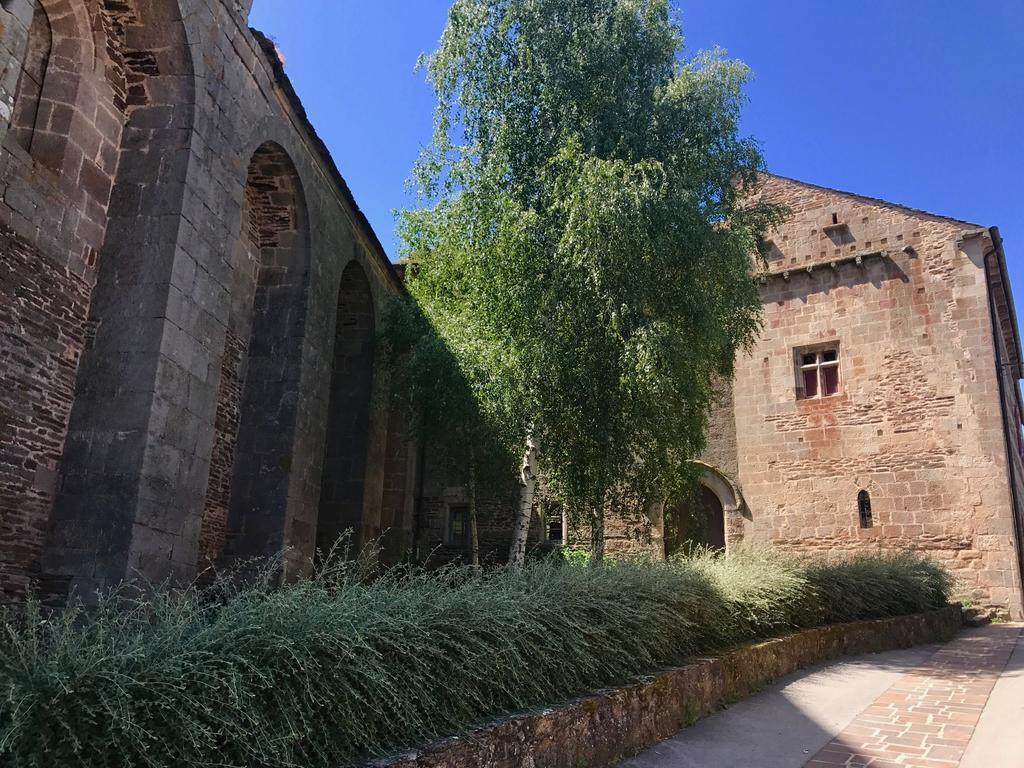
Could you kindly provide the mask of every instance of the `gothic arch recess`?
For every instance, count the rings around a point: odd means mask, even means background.
[[[339,288],[333,366],[317,529],[317,550],[328,553],[346,529],[352,532],[352,552],[362,545],[364,503],[369,442],[375,335],[374,306],[369,282],[363,268],[354,260],[349,262],[342,275]]]
[[[81,0],[33,0],[33,14],[17,86],[9,133],[14,142],[29,154],[37,163],[54,171],[62,171],[73,125],[83,142],[96,147],[102,136],[103,129],[78,117],[84,83],[95,69],[96,55],[88,12]],[[121,121],[116,119],[108,128],[118,134]],[[78,181],[78,167],[68,169]],[[95,94],[91,100],[102,99],[103,94]],[[112,141],[115,147],[119,137],[114,136]],[[106,198],[99,201],[106,206]]]
[[[279,144],[268,142],[255,151],[248,169],[232,283],[232,304],[222,365],[216,417],[215,438],[201,535],[200,560],[217,560],[222,548],[229,559],[276,555],[285,545],[285,532],[301,368],[302,337],[310,257],[309,224],[301,182],[289,155]]]

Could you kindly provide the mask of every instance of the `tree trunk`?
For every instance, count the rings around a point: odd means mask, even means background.
[[[528,536],[537,481],[536,464],[536,446],[531,437],[528,437],[526,448],[521,468],[520,485],[520,493],[513,530],[513,537],[508,557],[509,564],[520,566],[524,563]]]
[[[420,549],[421,545],[422,520],[423,516],[423,502],[425,482],[425,459],[427,448],[427,442],[425,438],[421,438],[418,445],[417,466],[417,476],[416,480],[417,486],[416,496],[414,502],[414,517],[411,549],[414,562],[422,562]]]
[[[650,544],[651,553],[654,559],[660,561],[666,560],[665,531],[665,507],[666,503],[663,498],[650,504],[646,514],[649,523],[648,527],[651,539]]]
[[[468,505],[470,533],[471,553],[471,565],[475,568],[479,568],[480,564],[480,555],[477,516],[477,485],[475,456],[475,452],[471,447],[470,458],[470,466],[469,491]]]
[[[596,565],[603,561],[605,552],[604,519],[604,511],[603,504],[591,511],[591,564]]]

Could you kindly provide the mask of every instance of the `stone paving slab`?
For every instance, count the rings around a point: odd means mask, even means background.
[[[960,768],[998,768],[1003,765],[1024,766],[1024,628],[1022,628],[1010,660],[994,687],[961,762]]]
[[[676,735],[620,764],[620,768],[799,768],[862,710],[869,705],[907,671],[924,662],[937,650],[938,645],[925,645],[911,648],[850,658],[817,665],[783,677],[760,692],[700,721]]]
[[[805,764],[808,768],[958,768],[993,689],[1010,658],[1020,634],[1020,628],[1012,625],[997,625],[981,630],[963,634],[937,651],[925,664],[907,673],[863,711],[810,761]]]
[[[1024,632],[1022,625],[998,625],[965,632],[948,644],[866,656],[798,673],[621,764],[619,768],[724,768],[734,766],[759,768],[1020,768],[1024,763]]]

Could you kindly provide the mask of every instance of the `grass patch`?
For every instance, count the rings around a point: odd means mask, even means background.
[[[275,590],[263,583],[239,589],[223,582],[203,589],[161,592],[144,601],[114,594],[87,611],[77,608],[49,617],[34,607],[5,617],[0,653],[0,763],[21,768],[124,766],[283,766],[299,768],[356,765],[369,757],[462,731],[496,714],[564,699],[738,643],[823,623],[898,615],[937,608],[945,603],[950,579],[938,565],[912,554],[808,562],[767,553],[750,553],[724,559],[703,555],[666,563],[613,562],[597,568],[549,561],[483,573],[461,568],[439,572],[395,571],[368,581],[355,566],[333,566],[310,579]]]

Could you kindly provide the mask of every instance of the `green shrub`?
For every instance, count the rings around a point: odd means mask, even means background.
[[[951,590],[952,582],[949,573],[935,562],[913,553],[896,553],[892,554],[862,555],[836,560],[809,561],[805,570],[820,597],[820,623],[838,623],[884,616],[894,616],[926,611],[945,602]]]
[[[311,579],[274,590],[262,584],[237,589],[222,583],[203,589],[160,592],[144,600],[114,594],[87,611],[78,607],[50,617],[34,606],[5,618],[0,650],[0,764],[22,768],[125,766],[341,766],[468,728],[498,713],[556,701],[740,642],[822,622],[889,616],[943,605],[950,581],[941,568],[913,555],[808,563],[767,553],[747,553],[724,559],[705,554],[669,563],[610,562],[600,567],[551,559],[516,570],[395,571],[369,581],[353,567],[332,568]]]

